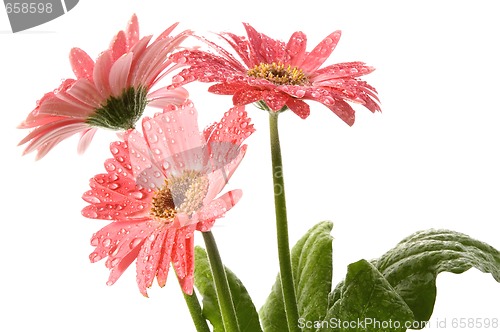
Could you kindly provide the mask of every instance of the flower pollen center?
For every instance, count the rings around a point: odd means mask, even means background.
[[[151,216],[156,219],[170,219],[174,218],[176,213],[175,208],[174,201],[170,190],[168,187],[166,179],[165,181],[165,185],[160,189],[156,192],[152,200],[152,205],[150,213]]]
[[[178,212],[184,213],[190,216],[202,207],[204,199],[208,191],[209,184],[208,177],[204,174],[200,172],[192,170],[185,170],[178,176],[172,176],[166,179],[163,187],[156,191],[153,197],[151,206],[150,214],[154,219],[158,219],[165,222],[169,222],[175,217]]]
[[[280,85],[308,85],[308,80],[306,76],[303,71],[299,68],[288,65],[288,66],[280,62],[276,63],[274,62],[270,64],[266,63],[261,63],[257,65],[253,68],[247,71],[247,75],[257,78],[262,78],[267,80],[275,84]]]

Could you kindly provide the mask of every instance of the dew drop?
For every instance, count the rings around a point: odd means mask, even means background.
[[[144,195],[143,193],[139,191],[134,191],[136,192],[130,192],[129,195],[137,199],[141,199],[145,196]]]
[[[152,127],[150,122],[148,121],[144,121],[143,126],[144,130],[151,130]]]
[[[94,219],[98,217],[97,212],[93,211],[89,211],[85,213],[85,217]]]
[[[114,190],[120,187],[120,185],[116,183],[112,183],[108,185],[108,188]]]
[[[110,263],[110,267],[113,268],[119,263],[120,259],[119,258],[115,258],[111,260]]]
[[[102,258],[101,257],[98,253],[94,252],[89,255],[89,257],[91,262],[93,263],[98,261]]]
[[[88,196],[87,198],[86,196],[86,201],[93,204],[97,204],[101,203],[101,200],[98,198],[94,196]]]
[[[95,237],[91,239],[91,245],[93,246],[97,246],[99,242],[98,238]]]
[[[158,141],[158,137],[157,135],[153,133],[154,134],[149,135],[149,142],[152,143],[157,143]]]
[[[137,246],[142,242],[142,239],[138,238],[136,238],[132,240],[129,245],[130,249],[134,249]]]
[[[173,77],[172,80],[173,83],[180,83],[184,81],[184,78],[182,76],[178,75],[177,75]]]
[[[114,171],[116,168],[114,164],[112,163],[107,163],[106,165],[106,169],[109,171]]]
[[[116,155],[119,151],[119,149],[117,147],[113,146],[110,150],[112,154]]]

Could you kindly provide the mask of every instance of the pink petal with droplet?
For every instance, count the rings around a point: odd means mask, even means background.
[[[173,89],[168,89],[166,86],[148,94],[148,105],[153,107],[164,108],[168,107],[170,104],[174,104],[179,105],[185,103],[189,97],[189,94],[187,90],[181,87]]]
[[[66,90],[70,89],[75,83],[73,80],[66,80],[61,85],[61,89],[63,89],[44,99],[43,103],[40,103],[37,109],[38,114],[47,114],[59,116],[65,116],[85,120],[94,110],[87,104],[67,93]]]
[[[228,182],[231,177],[246,153],[247,145],[242,145],[238,152],[238,155],[224,166],[208,174],[209,182],[209,187],[206,195],[203,203],[207,203],[214,199],[221,191]]]
[[[195,229],[195,224],[190,226],[187,226],[178,230],[175,241],[177,245],[173,247],[172,258],[172,263],[177,275],[179,282],[184,293],[188,294],[192,294],[193,288],[194,260],[194,238],[193,233]]]
[[[331,54],[335,48],[341,36],[341,31],[335,31],[328,36],[319,43],[305,58],[303,63],[299,65],[302,70],[307,74],[312,73],[320,67],[326,60]]]
[[[256,55],[258,62],[269,63],[280,61],[282,60],[285,53],[285,44],[281,41],[272,39],[264,34],[257,32],[252,26],[247,23],[244,23],[244,26],[247,32],[248,38],[251,45],[253,51]],[[259,63],[255,63],[255,65]]]
[[[287,102],[287,106],[296,114],[303,119],[307,118],[309,116],[310,112],[310,108],[308,104],[303,101],[299,99],[290,98]]]
[[[142,134],[133,130],[127,138],[130,164],[133,178],[138,185],[149,190],[155,190],[162,187],[164,185],[166,176],[161,163],[159,165],[155,160],[153,156],[157,151],[152,151],[148,143],[146,139],[153,141],[158,142],[159,136],[155,133],[148,132],[145,140]]]
[[[325,105],[331,110],[338,116],[346,123],[350,126],[354,125],[355,117],[355,112],[351,106],[346,102],[345,101],[340,99],[336,99],[334,104],[332,105]]]
[[[115,61],[118,59],[127,52],[128,52],[128,45],[125,33],[124,31],[119,31],[111,43],[110,47],[111,55],[112,60]]]
[[[162,254],[164,240],[167,233],[163,228],[157,228],[146,238],[137,257],[136,264],[136,268],[137,274],[136,278],[139,289],[144,296],[147,296],[146,288],[150,287],[156,275]]]
[[[288,43],[286,47],[286,52],[289,57],[288,63],[293,67],[300,66],[298,65],[302,64],[305,58],[307,42],[307,38],[305,34],[299,31],[292,34]]]
[[[139,31],[139,26],[138,19],[136,15],[137,14],[133,14],[127,25],[126,30],[126,34],[128,46],[129,51],[131,47],[138,43],[140,34]]]
[[[167,228],[165,231],[166,234],[164,239],[163,248],[158,266],[157,276],[157,280],[160,287],[164,287],[167,279],[170,266],[171,259],[172,249],[175,243],[174,243],[176,233],[176,229]]]
[[[222,217],[228,211],[235,206],[237,202],[241,199],[242,195],[242,191],[238,189],[228,192],[204,205],[202,209],[196,213],[195,217],[198,221],[197,226],[197,230],[204,232],[209,231],[212,225],[214,220]]]
[[[94,62],[86,52],[78,48],[74,48],[70,51],[70,55],[69,57],[70,61],[73,71],[77,78],[83,78],[87,79],[91,81],[93,80]]]
[[[110,51],[105,51],[99,56],[96,62],[94,70],[93,80],[96,86],[97,91],[100,93],[102,99],[106,100],[111,94],[111,90],[109,82],[109,73],[113,63]]]
[[[158,142],[148,141],[155,161],[160,165],[167,161],[171,161],[173,169],[168,171],[181,171],[185,168],[191,169],[195,169],[201,165],[202,161],[201,157],[194,152],[202,148],[204,144],[197,123],[197,112],[192,102],[189,100],[179,107],[175,107],[176,111],[166,111],[152,118],[145,118],[143,121],[143,131],[148,138],[153,133],[158,136]]]

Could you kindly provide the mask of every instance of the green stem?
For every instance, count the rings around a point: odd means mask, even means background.
[[[206,232],[202,232],[210,265],[214,280],[220,310],[224,326],[226,332],[235,332],[239,331],[239,328],[236,316],[236,312],[234,307],[226,274],[214,237],[211,231]]]
[[[277,235],[278,251],[283,298],[288,326],[289,331],[300,331],[298,324],[299,317],[298,312],[291,262],[288,234],[288,229],[283,169],[278,128],[278,112],[269,111],[270,117],[270,136],[274,193]]]
[[[185,301],[187,305],[197,332],[210,332],[210,329],[204,316],[197,296],[193,289],[193,295],[188,295],[183,293]]]

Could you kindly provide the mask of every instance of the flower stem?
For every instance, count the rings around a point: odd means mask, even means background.
[[[214,237],[211,231],[206,232],[202,232],[210,265],[214,280],[220,310],[224,326],[226,332],[235,332],[239,331],[239,328],[236,316],[236,312],[234,307],[226,274]]]
[[[274,193],[277,235],[278,251],[283,298],[288,326],[289,331],[300,331],[297,324],[299,318],[291,262],[288,234],[288,229],[283,169],[278,128],[278,112],[269,111],[270,127],[270,136]]]
[[[190,313],[197,332],[210,332],[210,329],[204,316],[198,298],[196,294],[193,289],[193,295],[188,295],[183,292],[184,298],[187,305]]]

